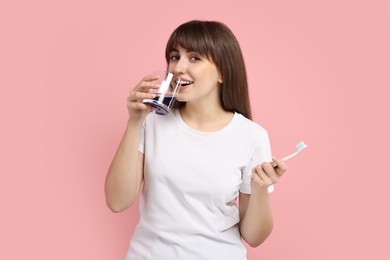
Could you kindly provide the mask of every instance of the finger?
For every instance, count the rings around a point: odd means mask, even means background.
[[[271,179],[273,183],[278,183],[279,181],[279,177],[280,177],[271,163],[265,162],[266,163],[262,163],[261,166],[265,174]]]
[[[160,78],[160,76],[155,74],[148,74],[150,75],[146,75],[141,81],[145,81],[149,82],[151,81],[155,81]]]
[[[154,93],[136,92],[132,92],[128,98],[128,101],[133,102],[140,102],[144,99],[152,99],[156,97],[156,94]]]
[[[274,164],[277,165],[274,168],[278,175],[281,176],[287,171],[287,166],[286,162],[285,162],[282,160],[275,157],[272,158]]]
[[[144,90],[146,88],[159,88],[160,86],[156,82],[160,77],[159,75],[151,74],[144,77],[139,84],[140,87]]]
[[[155,89],[159,89],[160,86],[156,83],[154,82],[150,82],[142,81],[131,90],[131,92],[144,92],[146,93],[151,91],[149,90]]]
[[[128,107],[130,110],[137,111],[142,111],[151,112],[151,107],[146,105],[142,103],[128,102]]]
[[[157,84],[156,83],[156,79],[157,81],[160,77],[159,75],[151,74],[149,75],[147,75],[144,77],[142,79],[133,89],[134,90],[144,90],[144,89],[149,87],[150,88],[155,88],[160,86]]]
[[[253,177],[254,179],[258,178],[267,186],[269,186],[273,184],[273,180],[267,175],[261,165],[256,166],[258,167],[253,168]]]

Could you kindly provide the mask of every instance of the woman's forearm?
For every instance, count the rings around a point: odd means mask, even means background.
[[[273,226],[273,220],[269,201],[269,197],[267,189],[257,191],[253,190],[250,196],[247,207],[244,219],[240,223],[240,231],[243,238],[250,246],[255,247],[259,245],[264,242],[271,233]]]
[[[139,138],[142,122],[129,122],[120,144],[109,168],[105,183],[105,194],[108,207],[115,212],[121,212],[130,206],[134,201],[137,195],[141,185],[143,176],[143,155],[138,152]]]

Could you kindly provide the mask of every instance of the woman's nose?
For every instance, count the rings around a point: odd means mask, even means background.
[[[183,59],[181,59],[177,61],[174,65],[173,70],[174,74],[178,75],[183,74],[185,73],[187,66],[186,61]]]

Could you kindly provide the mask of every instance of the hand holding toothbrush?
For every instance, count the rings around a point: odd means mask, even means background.
[[[265,162],[259,165],[252,169],[252,176],[251,187],[252,193],[258,190],[263,190],[266,192],[272,192],[272,190],[273,184],[277,183],[282,175],[287,171],[287,166],[285,162],[281,159],[274,157],[272,157],[273,162]]]
[[[302,141],[296,145],[297,151],[281,159],[276,159],[278,158],[273,157],[273,163],[266,162],[259,165],[253,169],[253,181],[258,184],[257,186],[265,187],[264,186],[268,187],[268,191],[269,193],[273,192],[274,188],[273,184],[277,183],[282,175],[286,172],[287,168],[286,161],[296,155],[302,150],[308,146]]]

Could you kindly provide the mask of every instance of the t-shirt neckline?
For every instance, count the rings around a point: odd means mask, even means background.
[[[228,132],[233,126],[238,119],[239,115],[238,113],[234,112],[233,116],[231,120],[226,126],[219,130],[215,131],[203,131],[192,128],[188,125],[184,121],[181,116],[180,113],[179,109],[175,109],[173,112],[174,116],[176,120],[180,125],[182,127],[187,131],[192,134],[198,135],[206,137],[212,137],[219,136]]]

